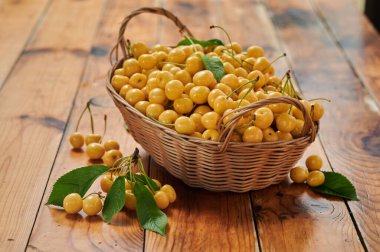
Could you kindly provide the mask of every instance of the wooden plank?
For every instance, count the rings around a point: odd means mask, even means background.
[[[343,251],[364,251],[354,226],[351,220],[346,206],[344,202],[333,197],[322,196],[312,192],[306,185],[292,184],[289,179],[276,186],[272,186],[259,192],[252,192],[253,204],[259,228],[259,235],[263,251]],[[318,154],[323,158],[324,164],[323,170],[331,170],[323,149],[318,140],[305,152],[303,158],[296,164],[305,167],[305,161],[307,157],[312,154]]]
[[[224,193],[215,193],[200,189],[190,188],[177,179],[173,177],[161,167],[151,160],[150,173],[151,177],[156,178],[164,184],[170,184],[175,188],[177,195],[177,200],[165,211],[169,219],[169,224],[167,237],[163,237],[151,232],[147,232],[146,236],[145,247],[146,251],[259,251],[252,216],[251,206],[248,194]]]
[[[272,186],[263,190],[251,192],[262,251],[309,251],[316,250],[331,251],[338,248],[350,251],[357,251],[361,249],[361,245],[344,202],[340,200],[327,200],[314,194],[304,186],[298,186],[290,185],[288,181],[276,186]],[[243,49],[255,44],[263,46],[269,59],[275,58],[283,53],[279,47],[274,29],[264,7],[259,4],[254,4],[249,1],[242,1],[240,6],[245,6],[240,8],[234,8],[233,3],[224,3],[221,12],[223,19],[222,26],[228,30],[233,40],[242,42]],[[287,60],[280,60],[274,64],[278,76],[282,76],[288,69]],[[327,160],[318,140],[309,147],[305,155],[312,153],[317,153]],[[330,232],[334,232],[334,236],[327,235]],[[324,169],[331,170],[327,164]],[[299,163],[305,166],[302,159]]]
[[[380,244],[380,224],[378,204],[380,200],[380,177],[378,166],[380,159],[380,150],[378,146],[378,127],[380,120],[377,109],[367,91],[361,84],[347,63],[342,53],[336,46],[309,4],[303,1],[293,0],[285,3],[277,1],[267,1],[268,7],[271,13],[271,17],[277,29],[278,35],[284,43],[284,47],[290,55],[289,59],[294,68],[295,74],[304,92],[307,97],[320,96],[329,98],[333,101],[326,105],[325,115],[321,124],[320,136],[329,161],[335,171],[342,172],[353,182],[357,189],[360,201],[348,203],[368,250],[376,251]]]
[[[368,20],[358,8],[352,3],[340,0],[333,1],[321,0],[311,0],[312,6],[316,13],[322,20],[324,25],[332,35],[341,49],[357,75],[365,87],[369,88],[369,93],[373,96],[379,107],[380,103],[380,72],[378,71],[380,63],[380,38],[379,34]]]
[[[108,114],[108,132],[105,139],[117,139],[120,143],[122,152],[129,156],[138,145],[125,130],[123,120],[119,112],[115,107],[105,88],[105,83],[110,65],[108,59],[108,52],[116,41],[118,35],[117,31],[121,21],[130,11],[141,7],[154,5],[156,1],[146,0],[137,2],[120,0],[118,1],[110,1],[107,5],[100,23],[85,72],[78,94],[75,101],[75,105],[57,157],[54,166],[28,246],[28,250],[36,250],[49,251],[61,246],[68,250],[91,251],[95,250],[106,251],[112,250],[121,251],[142,251],[144,241],[144,232],[140,227],[135,213],[131,211],[122,211],[113,218],[111,225],[104,223],[100,216],[88,217],[84,214],[73,216],[66,215],[64,211],[44,206],[50,193],[52,186],[56,179],[66,172],[89,162],[85,153],[72,151],[66,139],[75,129],[76,121],[87,101],[93,99],[96,127],[100,134],[103,126],[103,114]],[[132,20],[127,29],[128,35],[149,42],[154,42],[158,33],[158,19],[148,15],[141,15]],[[89,133],[90,125],[87,117],[80,128],[83,133]],[[101,190],[96,182],[89,192]],[[150,31],[141,29],[141,24],[152,27]],[[141,153],[148,162],[148,157],[141,148]]]
[[[167,173],[162,167],[158,166],[155,162],[151,161],[150,172],[151,177],[156,178],[165,184],[167,183],[173,185],[177,193],[177,201],[166,210],[169,220],[168,237],[163,237],[151,232],[146,232],[145,251],[259,251],[254,225],[249,194],[219,193],[214,193],[199,189],[191,188],[187,186]],[[211,38],[216,34],[209,31],[209,25],[217,23],[218,19],[216,7],[213,1],[194,1],[185,3],[180,1],[170,1],[164,6],[175,13],[189,28],[197,38],[202,38],[207,39]],[[178,41],[178,35],[171,29],[172,25],[167,22],[163,21],[164,27],[163,32],[164,42],[168,41],[174,44]],[[197,16],[201,16],[205,18],[193,18]]]
[[[20,55],[28,40],[35,30],[38,22],[42,20],[44,13],[48,7],[50,0],[44,0],[24,1],[20,3],[16,1],[9,0],[5,0],[0,3],[0,15],[1,19],[0,26],[0,53],[1,57],[0,66],[0,89],[4,82],[4,81],[10,72],[17,59]]]
[[[17,251],[24,250],[31,230],[62,135],[75,93],[80,79],[97,23],[103,4],[102,0],[88,1],[77,1],[57,0],[52,3],[38,32],[16,64],[14,70],[0,92],[0,129],[2,133],[0,137],[1,145],[0,170],[3,176],[0,188],[4,196],[0,199],[0,203],[3,207],[0,219],[0,251]]]

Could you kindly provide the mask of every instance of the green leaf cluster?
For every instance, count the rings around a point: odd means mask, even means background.
[[[129,171],[126,176],[120,176],[114,181],[112,186],[105,199],[102,212],[104,220],[108,223],[110,223],[114,215],[121,211],[125,204],[125,179],[134,182],[133,191],[135,195],[137,203],[136,208],[137,215],[139,222],[144,229],[150,230],[158,233],[162,235],[166,235],[167,216],[158,208],[152,194],[145,185],[147,185],[151,190],[156,191],[160,189],[153,180],[144,174],[131,174]],[[64,198],[71,193],[78,193],[83,197],[97,178],[109,170],[108,166],[100,165],[92,165],[75,169],[65,174],[56,181],[47,203],[49,205],[53,205],[62,207]]]

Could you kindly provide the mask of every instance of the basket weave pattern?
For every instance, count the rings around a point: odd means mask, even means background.
[[[117,61],[109,73],[107,84],[107,89],[117,107],[120,111],[134,139],[151,155],[155,162],[167,169],[170,173],[190,186],[202,188],[213,191],[222,191],[245,192],[251,190],[261,189],[280,182],[286,177],[290,170],[301,157],[307,147],[314,141],[317,129],[304,107],[297,99],[282,97],[261,100],[248,106],[239,108],[234,111],[237,115],[231,118],[226,128],[221,128],[222,142],[214,142],[180,134],[174,130],[158,124],[144,115],[126,102],[114,89],[111,84],[111,80],[114,70],[122,66],[124,59],[131,57],[126,49],[126,42],[124,35],[127,24],[132,17],[147,12],[166,16],[178,26],[181,32],[191,34],[185,26],[171,13],[161,8],[143,8],[133,12],[125,18],[121,25],[118,42],[111,52],[111,58],[115,57]],[[300,109],[304,116],[305,122],[302,137],[289,141],[254,143],[237,143],[228,141],[240,117],[249,112],[266,105],[280,102],[292,104]],[[123,54],[123,59],[118,60],[118,52],[120,48]]]

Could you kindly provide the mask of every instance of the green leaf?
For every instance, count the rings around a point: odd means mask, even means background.
[[[158,233],[163,236],[166,236],[166,227],[168,219],[165,213],[164,213],[158,208],[152,195],[146,187],[141,183],[141,182],[137,181],[133,187],[133,192],[136,197],[136,209],[138,220],[141,226],[145,229]]]
[[[63,200],[68,194],[73,193],[78,193],[83,197],[88,190],[96,179],[110,169],[106,166],[102,165],[93,165],[75,169],[65,174],[58,179],[53,186],[53,189],[46,204],[51,205],[62,206]]]
[[[201,58],[204,64],[206,69],[212,72],[216,80],[219,82],[221,79],[225,74],[223,63],[217,58],[208,57],[204,55],[201,55]]]
[[[341,197],[350,200],[358,200],[355,187],[353,185],[346,177],[339,173],[333,172],[325,172],[324,170],[325,179],[325,183],[320,186],[316,187],[312,187],[312,190],[320,193]]]
[[[191,38],[186,38],[178,43],[177,46],[185,45],[198,44],[202,46],[202,47],[213,46],[224,45],[222,41],[218,39],[213,39],[205,41],[203,40],[198,40],[194,38],[190,37]]]
[[[125,179],[123,176],[119,176],[113,183],[111,188],[106,197],[103,208],[102,212],[104,220],[108,223],[110,223],[113,216],[119,212],[123,207],[125,204]]]
[[[156,191],[160,190],[160,188],[152,179],[147,176],[145,176],[142,174],[134,174],[134,176],[133,176],[135,180],[141,182],[142,184],[150,186],[151,187]],[[130,181],[132,180],[130,172],[129,171],[126,175],[126,178]],[[149,185],[148,184],[149,181]]]

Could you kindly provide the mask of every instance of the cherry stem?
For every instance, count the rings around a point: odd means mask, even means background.
[[[272,61],[271,63],[270,61],[270,65],[274,64],[274,63],[283,57],[286,57],[287,56],[286,53],[283,53],[283,54],[279,56],[273,60]]]
[[[183,64],[171,62],[160,62],[157,64],[172,64],[177,66],[184,67],[187,65],[185,64]]]
[[[169,126],[167,127],[174,126],[174,124],[170,124],[161,122],[156,119],[152,116],[148,117],[157,123],[163,126]]]
[[[225,34],[226,35],[231,46],[231,50],[232,56],[234,56],[234,52],[232,48],[232,41],[228,33],[223,27],[215,25],[211,25],[210,28],[210,29],[217,28],[222,30]]]
[[[233,54],[228,53],[228,49],[224,50],[223,49],[223,53],[226,53],[227,55],[232,57],[236,62],[240,64],[241,68],[243,66],[241,62],[235,58]]]
[[[117,161],[116,159],[111,169],[118,168],[118,169],[122,169],[123,163],[128,162],[127,158],[123,157],[120,158],[117,159]]]
[[[94,134],[94,122],[92,113],[91,108],[91,104],[90,100],[87,104],[87,108],[89,112],[90,115],[91,127],[92,134]]]
[[[242,129],[242,128],[251,126],[254,121],[255,120],[251,120],[251,121],[245,124],[239,126],[235,128],[235,130]]]
[[[240,105],[243,100],[244,98],[245,100],[245,98],[254,87],[259,78],[260,77],[256,77],[256,78],[252,83],[252,84],[242,98],[241,97],[239,104],[238,102],[238,107],[240,107]]]
[[[82,118],[84,114],[87,110],[88,109],[88,105],[89,101],[88,101],[85,108],[84,108],[79,117],[76,125],[76,132],[77,132]]]
[[[131,50],[131,43],[129,39],[127,39],[126,43],[127,41],[127,51],[129,55],[133,55],[134,56]]]
[[[287,71],[286,74],[286,81],[284,85],[283,84],[281,93],[284,94],[286,92],[289,96],[293,98],[297,98],[298,96],[298,95],[295,89],[291,79],[290,71]],[[288,93],[287,90],[288,85],[290,89]]]
[[[331,102],[331,100],[323,97],[319,97],[321,98],[316,98],[308,100],[308,101],[312,101],[323,100],[324,101]]]
[[[253,66],[255,65],[247,61],[242,59],[243,62],[252,66]]]
[[[106,133],[107,127],[107,116],[105,113],[104,118],[104,126],[103,135],[101,139],[100,143],[102,143],[102,139],[103,140]]]
[[[283,57],[286,57],[287,56],[286,53],[283,53],[283,54],[279,56],[270,62],[269,66],[262,70],[265,71],[270,67],[278,60]]]
[[[311,108],[310,114],[311,118],[313,118],[314,112],[314,105],[312,105]]]
[[[283,77],[281,78],[281,82],[288,76],[290,76],[290,72],[292,71],[288,70],[287,70]]]
[[[146,174],[141,158],[138,158],[138,167],[139,169],[142,173],[146,182],[146,183],[151,191],[154,192],[156,191],[153,187],[148,179],[148,176]]]
[[[252,82],[257,81],[258,81],[258,77],[259,78],[258,76],[256,79],[248,81],[249,82],[244,83],[237,88],[232,91],[227,97],[228,98],[229,98],[238,90],[244,86]]]
[[[292,104],[289,108],[288,113],[290,115],[293,105]]]
[[[91,193],[81,199],[83,200],[92,195],[96,195],[95,194],[99,196],[101,199],[102,197],[101,193],[102,194],[101,192],[95,192],[97,193],[94,192],[92,193]]]
[[[292,80],[289,74],[289,81],[292,92],[291,97],[296,98],[298,97],[297,91],[296,91],[292,82]]]
[[[133,153],[132,158],[134,161],[135,162],[136,162],[139,156],[139,149],[136,147]]]
[[[191,37],[186,34],[182,34],[186,37],[185,38],[189,40],[192,45],[196,45],[195,44],[193,41]]]

